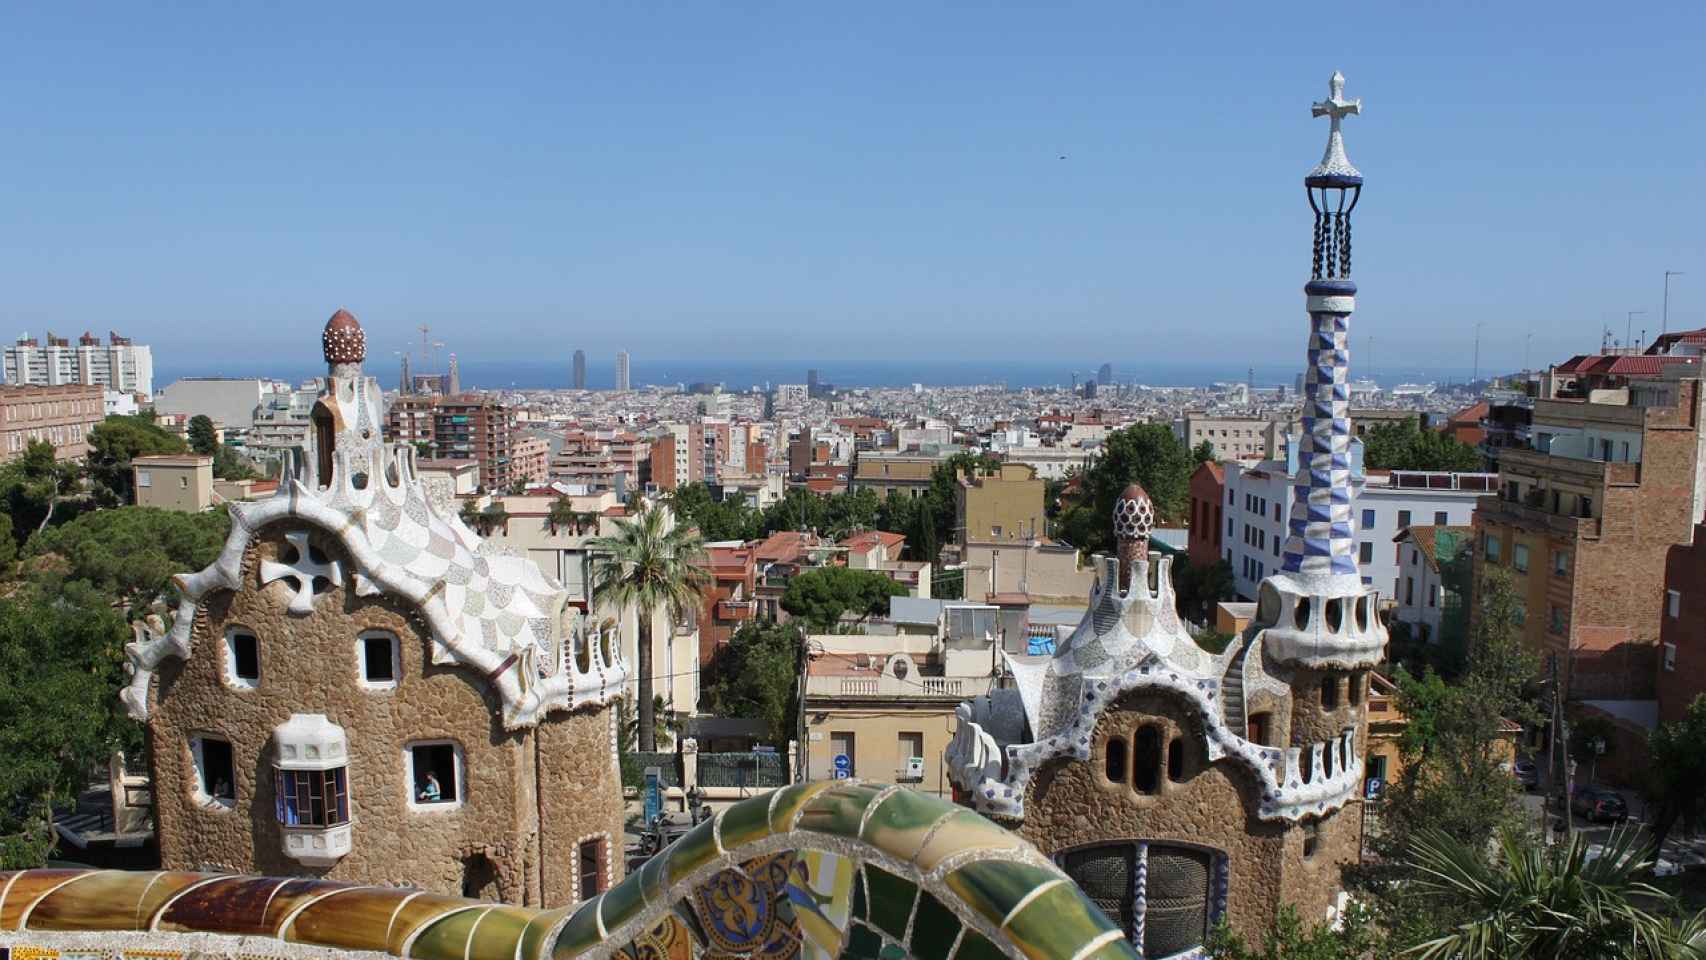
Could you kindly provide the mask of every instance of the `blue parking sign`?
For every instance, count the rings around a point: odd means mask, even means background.
[[[832,756],[832,779],[845,779],[850,777],[851,767],[851,757],[845,754],[837,754]]]

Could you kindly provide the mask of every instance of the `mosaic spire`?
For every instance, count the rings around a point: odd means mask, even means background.
[[[1349,410],[1349,321],[1355,305],[1356,286],[1350,279],[1350,215],[1360,196],[1363,178],[1345,155],[1341,119],[1361,113],[1361,102],[1343,98],[1344,77],[1336,71],[1330,83],[1330,99],[1313,104],[1313,115],[1331,118],[1329,141],[1322,161],[1304,179],[1315,218],[1312,276],[1305,289],[1310,320],[1299,447],[1288,536],[1284,549],[1284,571],[1315,577],[1349,577],[1359,587],[1350,456],[1352,434]]]

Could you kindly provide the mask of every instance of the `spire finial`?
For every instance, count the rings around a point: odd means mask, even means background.
[[[365,358],[365,334],[355,316],[345,309],[338,309],[326,323],[322,336],[324,358],[328,365],[361,364]]]
[[[1361,99],[1348,100],[1343,97],[1345,80],[1342,73],[1334,71],[1329,83],[1329,98],[1312,104],[1312,117],[1326,116],[1330,118],[1330,129],[1329,140],[1321,163],[1307,174],[1307,179],[1324,178],[1354,178],[1360,182],[1360,173],[1349,161],[1344,148],[1341,126],[1342,118],[1361,114]]]

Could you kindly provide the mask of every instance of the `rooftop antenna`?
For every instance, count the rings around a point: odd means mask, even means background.
[[[1632,325],[1633,317],[1637,315],[1643,315],[1647,312],[1643,310],[1632,310],[1626,312],[1626,335],[1624,345],[1625,349],[1632,347]]]
[[[1665,270],[1664,275],[1664,295],[1663,318],[1661,331],[1661,335],[1668,332],[1668,299],[1669,285],[1671,277],[1685,275],[1680,271]]]

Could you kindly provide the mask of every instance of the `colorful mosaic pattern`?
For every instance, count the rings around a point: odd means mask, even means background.
[[[361,951],[428,960],[553,960],[613,956],[629,960],[992,960],[1001,956],[1042,960],[1136,960],[1127,940],[1054,865],[1014,834],[945,800],[904,788],[849,780],[795,785],[735,805],[689,833],[604,895],[570,908],[540,911],[393,888],[364,887],[309,879],[242,877],[180,872],[41,870],[0,874],[0,945],[33,960],[218,957],[275,958]]]
[[[1343,309],[1311,310],[1311,337],[1307,360],[1298,471],[1284,552],[1284,571],[1295,573],[1322,575],[1357,575],[1356,534],[1353,526],[1350,445],[1348,324],[1356,287],[1349,281],[1313,281],[1309,286],[1311,297],[1330,295]]]

